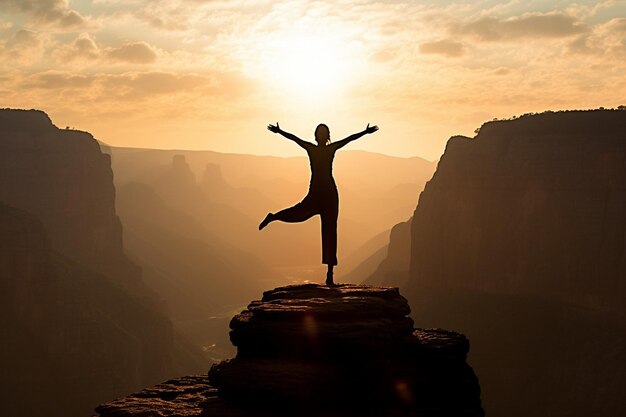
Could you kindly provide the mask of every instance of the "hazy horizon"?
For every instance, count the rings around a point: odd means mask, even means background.
[[[306,154],[302,152],[300,154],[288,155],[264,154],[240,152],[230,152],[213,149],[205,148],[192,149],[186,148],[167,148],[127,146],[121,146],[113,145],[97,138],[95,138],[100,143],[113,148],[133,150],[150,150],[176,152],[214,152],[222,154],[243,155],[265,157],[288,158],[305,158]],[[379,151],[374,151],[363,149],[349,149],[342,152],[360,152],[385,156],[387,157],[405,159],[409,159],[418,158],[433,163],[438,161],[439,157],[433,160],[419,155],[412,155],[408,156],[404,155],[395,155]]]

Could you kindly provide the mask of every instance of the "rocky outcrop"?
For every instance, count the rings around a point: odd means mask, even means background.
[[[245,311],[234,317],[231,323],[231,340],[238,350],[237,357],[214,366],[209,373],[211,384],[217,388],[222,396],[239,401],[265,403],[278,401],[334,409],[375,409],[383,415],[393,409],[403,409],[424,413],[435,408],[440,415],[481,415],[478,381],[465,361],[469,345],[464,336],[443,330],[413,329],[413,322],[408,316],[410,309],[406,299],[400,295],[397,288],[348,285],[330,287],[313,284],[305,284],[278,288],[264,293],[262,300],[251,303]]]
[[[482,416],[478,380],[466,361],[470,343],[463,335],[440,329],[414,329],[412,320],[407,316],[410,310],[407,301],[399,293],[397,288],[344,285],[330,287],[313,284],[306,284],[278,288],[264,293],[263,299],[253,302],[231,321],[231,340],[238,350],[237,357],[212,366],[208,380],[189,378],[173,381],[97,408],[100,417],[152,415],[261,416],[271,415],[342,416],[366,415],[387,416]],[[168,403],[161,408],[154,400],[155,396]],[[158,414],[172,408],[171,414]]]
[[[114,417],[193,417],[202,415],[205,403],[210,399],[217,400],[217,390],[210,386],[206,375],[199,376],[189,376],[167,381],[126,397],[99,406],[95,409],[99,416]]]

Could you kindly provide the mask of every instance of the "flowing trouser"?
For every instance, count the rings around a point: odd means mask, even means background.
[[[337,230],[338,208],[338,198],[336,192],[322,195],[309,194],[299,203],[291,207],[278,212],[274,216],[274,220],[292,223],[303,222],[315,215],[319,214],[321,218],[322,248],[322,263],[330,265],[337,265]]]

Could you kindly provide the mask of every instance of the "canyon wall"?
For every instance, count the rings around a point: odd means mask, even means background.
[[[484,124],[475,138],[457,136],[450,139],[433,177],[420,197],[412,225],[411,286],[477,290],[501,293],[541,295],[582,306],[626,314],[626,216],[626,111],[597,110],[546,113]]]
[[[626,111],[595,110],[589,111],[551,112],[483,124],[475,138],[451,137],[435,174],[422,193],[412,221],[409,282],[405,288],[417,326],[441,326],[465,333],[472,341],[471,362],[481,377],[482,398],[486,414],[516,417],[539,415],[579,417],[590,415],[605,416],[620,415],[626,408],[626,400],[622,394],[626,381],[626,311],[625,254],[626,224]]]
[[[5,109],[0,111],[0,200],[9,205],[23,209],[33,214],[42,222],[54,248],[63,255],[111,278],[129,288],[136,286],[141,287],[140,272],[125,256],[122,245],[122,227],[115,211],[115,191],[110,156],[101,152],[98,142],[87,132],[65,129],[58,129],[44,112]]]
[[[0,110],[0,306],[3,371],[0,375],[0,414],[16,416],[49,416],[86,415],[95,404],[156,382],[176,373],[175,364],[184,364],[192,355],[175,358],[177,341],[168,318],[164,315],[161,301],[143,283],[140,270],[123,253],[121,224],[115,212],[115,193],[109,156],[101,153],[98,143],[88,133],[58,129],[42,111]]]

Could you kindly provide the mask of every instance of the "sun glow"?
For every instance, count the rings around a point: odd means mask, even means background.
[[[264,78],[271,88],[310,98],[339,94],[348,80],[351,68],[351,61],[348,46],[339,39],[328,36],[318,36],[297,34],[293,35],[285,34],[278,39],[271,40],[264,45],[262,64]]]

